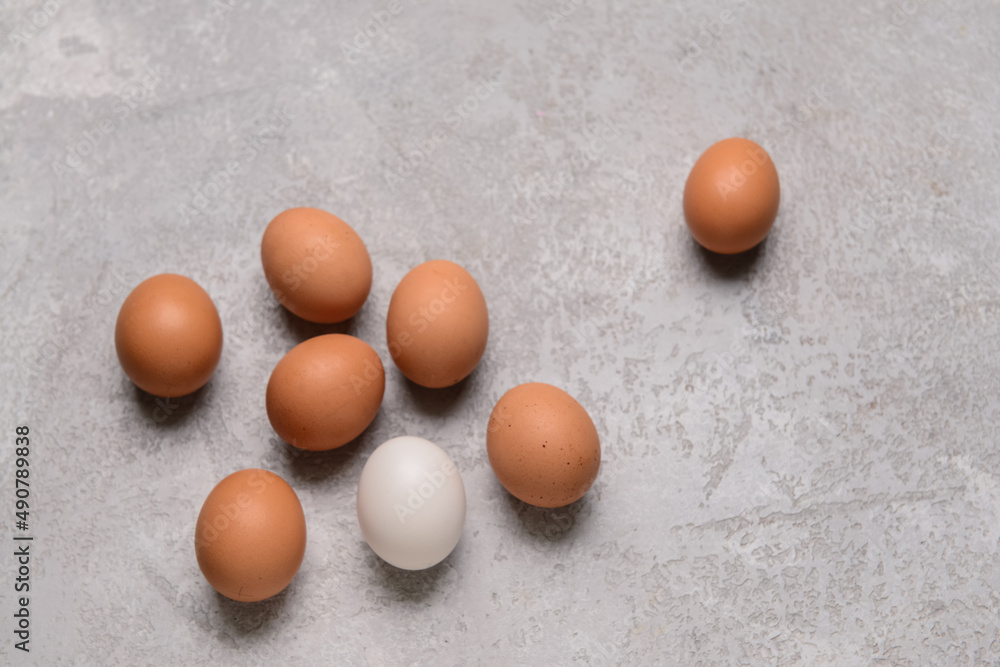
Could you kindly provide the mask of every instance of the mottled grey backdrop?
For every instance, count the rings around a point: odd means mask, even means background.
[[[12,1],[0,10],[0,182],[2,186],[2,341],[0,513],[0,659],[25,661],[13,645],[13,427],[31,427],[32,661],[36,664],[658,664],[997,664],[1000,660],[1000,468],[998,399],[1000,14],[999,2],[654,0],[307,2]],[[301,572],[284,595],[258,605],[237,604],[215,594],[199,574],[192,546],[196,515],[211,486],[235,468],[272,469],[293,484],[305,507],[310,539]],[[365,546],[356,523],[353,495],[363,462],[378,443],[404,433],[441,443],[461,468],[470,499],[465,535],[451,558],[429,572],[407,573],[385,565]],[[591,411],[603,439],[604,462],[594,489],[574,507],[543,512],[514,501],[498,486],[486,460],[485,431],[492,404],[509,387],[533,379],[567,388]],[[275,439],[264,412],[264,388],[272,366],[297,342],[324,331],[348,331],[371,343],[388,365],[387,389],[380,416],[358,442],[329,455],[296,455]],[[117,366],[112,333],[117,309],[134,283],[165,270],[184,273],[206,287],[220,310],[226,335],[222,362],[209,385],[192,397],[162,402],[134,388]],[[409,268],[432,257],[456,260],[475,274],[489,302],[492,337],[475,375],[453,391],[434,392],[408,385],[388,359],[383,325],[391,289]],[[361,314],[344,326],[323,327],[298,321],[277,307],[264,282],[258,254],[262,229],[279,210],[300,205],[322,206],[350,222],[369,245],[375,268],[373,291]],[[688,169],[708,144],[732,134],[754,138],[771,152],[782,179],[783,201],[774,231],[757,253],[730,260],[699,251],[682,223],[681,196]]]

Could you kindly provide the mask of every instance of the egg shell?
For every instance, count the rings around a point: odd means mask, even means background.
[[[699,244],[711,251],[722,254],[734,254],[746,251],[757,245],[767,236],[776,218],[780,202],[780,186],[776,168],[768,153],[753,141],[736,137],[720,141],[705,151],[692,168],[685,186],[683,201],[685,219],[692,235]]]
[[[221,357],[223,341],[222,325],[216,307],[207,293],[191,279],[177,274],[160,274],[144,280],[125,299],[117,317],[115,329],[115,347],[120,364],[128,377],[143,390],[161,397],[177,397],[191,393],[202,387],[211,377]]]
[[[373,452],[364,466],[358,485],[357,500],[358,520],[365,540],[382,559],[401,569],[415,570],[426,569],[444,560],[454,549],[461,537],[466,514],[466,497],[464,485],[456,465],[441,448],[426,439],[410,436],[402,436],[386,441]]]
[[[489,327],[489,321],[486,301],[476,281],[464,268],[453,262],[445,260],[432,260],[415,267],[400,281],[391,298],[386,323],[388,347],[393,360],[402,373],[413,382],[429,388],[444,388],[460,382],[474,370],[486,349]]]
[[[300,501],[292,488],[279,475],[260,469],[246,469],[232,473],[217,484],[205,500],[196,523],[195,546],[197,562],[208,583],[221,594],[234,600],[252,602],[273,596],[285,589],[295,576],[303,560],[306,544],[306,522]]]
[[[333,214],[316,208],[300,207],[286,210],[274,218],[266,228],[261,245],[261,258],[266,278],[277,300],[294,314],[306,320],[321,323],[341,322],[355,315],[366,301],[372,282],[372,263],[364,242],[351,226]]]
[[[487,432],[487,450],[490,463],[501,484],[514,496],[531,505],[548,508],[565,506],[581,498],[595,481],[601,462],[600,440],[595,425],[583,406],[563,390],[545,383],[526,383],[509,390],[497,403],[490,417]]]
[[[385,386],[384,368],[378,355],[368,344],[355,337],[343,334],[326,334],[306,340],[289,351],[275,366],[268,383],[266,393],[266,410],[274,430],[287,442],[302,449],[318,451],[340,447],[356,438],[371,424],[378,412],[383,398]]]

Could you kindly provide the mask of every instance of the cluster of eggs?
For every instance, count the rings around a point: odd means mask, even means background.
[[[301,565],[306,545],[306,519],[296,493],[282,477],[262,469],[243,469],[221,480],[206,498],[196,524],[195,553],[204,576],[217,591],[234,600],[257,601],[277,594],[291,582]],[[381,444],[367,459],[358,482],[356,509],[362,535],[374,552],[391,564],[404,569],[425,569],[445,559],[458,544],[465,522],[466,498],[460,471],[445,451],[429,440],[402,435]],[[501,485],[524,503],[547,508],[566,506],[582,497],[595,481],[601,461],[600,438],[586,409],[565,391],[544,383],[528,383],[514,387],[499,399],[488,420],[486,446],[489,462]],[[266,388],[266,411],[274,431],[289,444],[305,450],[324,451],[341,447],[361,435],[379,413],[385,389],[385,369],[371,345],[351,335],[326,333],[296,345],[274,367]],[[462,266],[446,260],[432,260],[414,268],[402,278],[391,297],[386,320],[386,340],[393,362],[410,381],[428,388],[445,388],[460,382],[476,368],[486,348],[489,324],[486,300],[475,279]],[[176,397],[194,392],[208,381],[220,359],[223,339],[220,317],[209,295],[189,277],[162,273],[139,284],[122,304],[115,328],[115,345],[123,370],[138,387],[157,396]],[[295,315],[316,323],[338,323],[355,316],[367,299],[372,283],[372,262],[363,240],[344,220],[317,208],[292,208],[278,215],[265,229],[260,249],[266,279],[278,301]],[[694,165],[684,191],[684,214],[694,239],[713,252],[730,254],[744,251],[764,240],[777,214],[779,194],[777,174],[765,151],[746,139],[729,139],[712,146]]]

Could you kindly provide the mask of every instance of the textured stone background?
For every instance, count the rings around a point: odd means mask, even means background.
[[[370,22],[389,2],[15,2],[0,9],[0,102],[2,411],[0,661],[25,661],[12,647],[13,426],[32,427],[33,663],[136,664],[1000,664],[1000,496],[998,316],[1000,312],[1000,130],[1000,2],[721,1],[404,2],[382,27]],[[191,542],[203,497],[224,474],[249,466],[267,467],[289,480],[303,501],[310,532],[304,566],[288,591],[264,604],[240,605],[216,595],[199,574]],[[466,530],[454,555],[430,571],[410,574],[385,565],[363,544],[353,499],[363,461],[378,443],[405,432],[438,441],[459,464],[470,497]],[[504,390],[529,379],[558,383],[588,407],[603,437],[604,463],[592,492],[570,508],[542,512],[510,499],[491,475],[484,444],[488,412]],[[357,443],[327,455],[296,455],[277,440],[266,419],[263,393],[270,370],[288,348],[311,335],[330,330],[352,332],[374,345],[389,369],[382,413]],[[117,366],[112,335],[117,308],[137,281],[164,270],[188,274],[210,291],[227,334],[223,359],[210,385],[191,397],[164,403],[135,389]],[[461,262],[478,278],[490,306],[492,338],[476,374],[454,391],[432,392],[408,385],[388,359],[383,320],[393,286],[411,266],[437,256]],[[374,290],[360,315],[344,326],[322,327],[289,317],[271,298],[259,265],[259,236],[275,213],[294,205],[322,206],[349,221],[367,242],[375,264]],[[753,137],[771,152],[783,181],[782,209],[769,240],[749,256],[726,260],[698,250],[683,225],[680,202],[687,171],[707,145],[731,134]],[[345,49],[367,25],[375,37]]]

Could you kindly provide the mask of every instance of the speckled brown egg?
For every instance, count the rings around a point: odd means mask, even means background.
[[[489,326],[488,313],[485,298],[476,281],[465,269],[453,262],[445,260],[432,260],[419,265],[406,274],[395,289],[390,302],[386,324],[389,351],[398,368],[410,380],[425,387],[440,388],[454,385],[469,375],[479,362],[486,348]]]
[[[273,428],[286,442],[303,449],[317,451],[337,448],[358,437],[373,421],[380,407],[385,387],[384,369],[379,356],[368,344],[352,336],[341,334],[327,334],[308,339],[295,347],[280,360],[272,372],[266,391],[266,410]]]
[[[138,285],[125,300],[119,312],[115,328],[115,347],[121,365],[127,376],[140,388],[154,395],[165,397],[183,396],[199,389],[210,379],[220,359],[223,342],[221,321],[215,306],[208,294],[190,278],[175,274],[161,274],[149,278]]]
[[[563,390],[545,383],[527,383],[515,387],[503,395],[494,408],[488,424],[487,445],[489,461],[499,481],[514,496],[531,505],[549,508],[567,505],[581,498],[592,485],[598,473],[601,457],[599,436],[592,420],[583,406]]]
[[[233,473],[223,479],[206,498],[196,523],[195,550],[198,564],[209,584],[223,595],[237,601],[255,602],[273,596],[285,589],[295,576],[303,560],[306,544],[306,525],[303,511],[296,493],[281,477],[268,471],[257,469],[245,469]]]
[[[683,204],[686,222],[694,239],[708,250],[723,254],[734,254],[746,251],[759,244],[768,234],[776,218],[780,201],[780,185],[775,165],[766,151],[756,143],[747,139],[735,137],[720,141],[708,148],[693,166],[685,186]]]
[[[341,322],[355,315],[366,301],[372,282],[372,264],[365,244],[353,228],[335,215],[316,208],[300,207],[286,210],[274,218],[265,230],[261,245],[261,258],[266,278],[276,298],[290,311],[301,318],[318,323]]]

